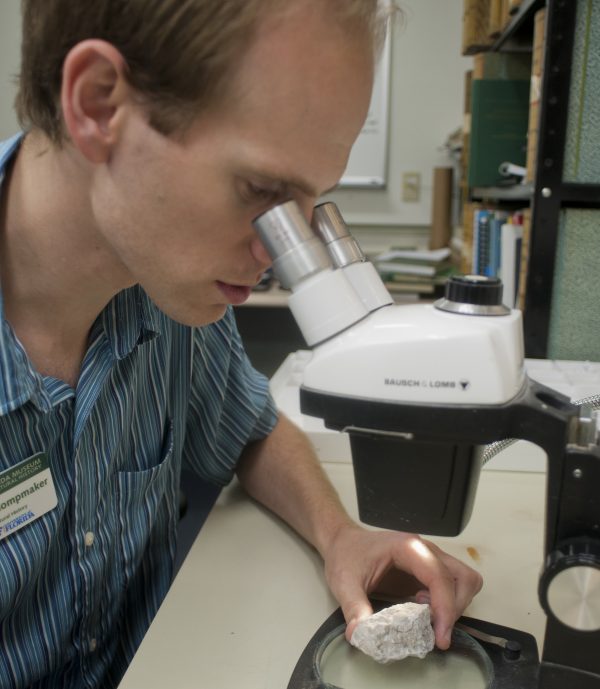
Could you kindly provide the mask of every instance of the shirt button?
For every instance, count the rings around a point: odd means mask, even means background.
[[[93,532],[87,532],[84,537],[85,545],[89,547],[93,545],[95,537]]]
[[[94,652],[96,650],[97,646],[97,640],[94,638],[92,638],[89,643],[89,648],[90,652]]]

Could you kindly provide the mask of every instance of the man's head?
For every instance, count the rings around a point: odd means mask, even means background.
[[[203,107],[221,97],[226,90],[228,81],[266,15],[298,5],[298,1],[282,0],[95,0],[91,2],[76,0],[22,0],[23,16],[22,59],[17,111],[22,125],[41,128],[56,143],[64,137],[60,105],[60,92],[64,60],[75,45],[87,39],[100,39],[114,46],[123,57],[127,68],[127,78],[139,97],[147,104],[151,125],[165,134],[188,125]],[[380,37],[383,13],[377,0],[321,0],[334,22],[372,31],[375,45]]]
[[[337,184],[367,114],[378,38],[375,0],[95,0],[73,10],[74,0],[27,0],[25,33],[32,24],[31,44],[50,28],[40,25],[47,21],[60,33],[55,17],[75,13],[65,24],[93,21],[94,28],[61,41],[51,74],[45,71],[42,53],[34,60],[25,56],[21,103],[30,102],[26,117],[58,145],[64,168],[70,171],[69,192],[79,200],[77,226],[86,228],[105,282],[122,286],[139,283],[163,311],[179,322],[197,326],[219,319],[228,305],[242,302],[271,261],[252,228],[252,219],[279,202],[294,198],[308,217],[319,195]],[[40,5],[39,17],[30,7]]]

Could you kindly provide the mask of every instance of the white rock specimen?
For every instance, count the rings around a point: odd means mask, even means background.
[[[409,602],[388,607],[360,621],[353,632],[351,639],[351,644],[381,663],[387,663],[413,656],[424,658],[434,647],[435,639],[430,617],[430,605]]]

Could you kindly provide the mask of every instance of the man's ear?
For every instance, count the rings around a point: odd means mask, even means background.
[[[61,93],[61,106],[67,134],[84,156],[92,163],[102,163],[108,159],[112,146],[118,139],[124,106],[131,94],[131,89],[125,77],[126,63],[120,52],[113,45],[101,40],[91,39],[80,42],[71,49],[64,60]]]

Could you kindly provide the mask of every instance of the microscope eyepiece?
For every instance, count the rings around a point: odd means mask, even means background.
[[[369,312],[342,270],[333,270],[327,250],[322,242],[315,234],[294,201],[289,201],[271,209],[254,220],[253,225],[272,260],[275,275],[283,287],[293,290],[288,302],[291,310],[309,346],[325,341],[365,317]]]
[[[351,234],[336,204],[330,202],[326,202],[315,207],[311,224],[315,232],[321,239],[326,246],[334,266],[342,268],[352,264],[365,261],[366,259],[358,243]]]
[[[266,249],[273,261],[273,269],[283,288],[293,288],[301,281],[331,266],[326,249],[315,235],[295,201],[288,201],[269,210],[255,219],[253,225]]]

